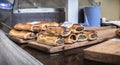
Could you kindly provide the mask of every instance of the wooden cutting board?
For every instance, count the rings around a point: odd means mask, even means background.
[[[28,40],[24,40],[16,38],[10,38],[13,40],[18,43],[25,44],[23,43],[28,43],[27,46],[31,47],[44,51],[44,52],[53,53],[66,50],[80,47],[84,46],[98,43],[111,38],[115,37],[115,31],[118,29],[114,28],[109,27],[111,28],[109,28],[107,27],[103,29],[104,28],[100,27],[101,29],[101,30],[98,28],[97,27],[98,32],[97,30],[98,38],[99,39],[92,41],[90,41],[78,42],[71,44],[66,44],[59,46],[51,46],[43,44],[38,43],[34,41]]]
[[[101,43],[88,48],[84,50],[84,53],[86,54],[84,54],[86,59],[90,59],[91,60],[103,62],[116,64],[120,65],[120,39],[113,38],[115,39],[111,39],[107,41]]]

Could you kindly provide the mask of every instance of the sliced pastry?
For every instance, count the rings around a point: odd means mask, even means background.
[[[73,26],[72,24],[71,31],[74,33],[79,33],[84,30],[84,26],[78,24],[74,24]]]
[[[64,42],[67,43],[73,43],[77,41],[77,35],[73,34],[68,35],[70,36],[64,37]]]
[[[63,45],[64,43],[63,39],[60,38],[56,36],[50,36],[42,34],[40,34],[39,36],[38,34],[37,41],[38,43],[50,45],[54,46]]]
[[[78,41],[77,39],[78,42],[86,41],[88,39],[87,35],[82,32],[78,33],[80,34],[76,34],[77,36]]]
[[[96,40],[98,37],[96,32],[92,30],[85,30],[84,32],[87,36],[89,41],[90,40]]]

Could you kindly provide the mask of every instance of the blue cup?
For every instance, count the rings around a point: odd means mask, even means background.
[[[88,26],[95,26],[100,27],[101,26],[100,17],[101,17],[100,14],[100,7],[98,6],[93,6],[91,7],[85,7],[84,9],[84,13],[85,19],[87,19],[88,24],[90,25]],[[87,21],[85,21],[85,22],[86,22]]]

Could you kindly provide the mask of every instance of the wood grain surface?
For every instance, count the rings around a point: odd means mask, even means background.
[[[95,60],[93,61],[98,61],[102,62],[111,63],[115,64],[120,65],[120,39],[110,39],[110,40],[103,42],[94,46],[88,48],[84,50],[84,55],[86,59]]]

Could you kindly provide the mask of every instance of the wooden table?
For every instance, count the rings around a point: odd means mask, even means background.
[[[96,45],[88,48],[84,50],[85,56],[86,59],[90,59],[91,60],[103,62],[116,64],[120,65],[120,39],[113,38],[115,39],[111,39],[109,40]]]
[[[45,65],[113,65],[115,64],[104,63],[93,61],[85,59],[84,58],[84,54],[83,49],[85,49],[91,46],[90,44],[90,46],[82,47],[69,50],[57,53],[52,54],[46,53],[42,51],[29,47],[25,46],[21,46],[21,47],[33,56],[40,61]]]

